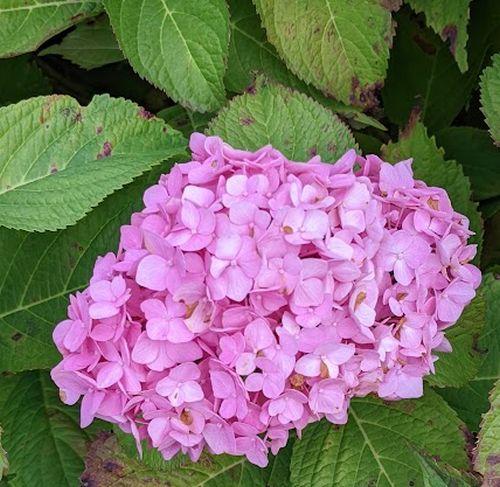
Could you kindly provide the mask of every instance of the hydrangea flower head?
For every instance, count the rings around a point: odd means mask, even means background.
[[[454,324],[474,295],[482,276],[470,262],[477,250],[466,242],[471,234],[467,218],[455,212],[445,191],[414,179],[410,160],[391,165],[374,156],[360,157],[352,149],[334,164],[322,163],[318,156],[305,163],[291,162],[270,145],[253,152],[233,149],[219,138],[195,134],[191,138],[192,161],[175,166],[144,194],[144,208],[122,227],[119,249],[97,260],[89,287],[71,298],[67,318],[54,329],[53,338],[64,359],[51,371],[65,404],[81,403],[81,427],[99,418],[118,424],[124,431],[160,450],[166,460],[183,451],[196,461],[202,453],[244,455],[253,463],[265,467],[269,451],[275,453],[286,444],[291,429],[299,434],[306,425],[324,418],[339,425],[347,421],[350,398],[374,394],[389,401],[422,396],[424,376],[434,372],[435,351],[451,351],[443,330]]]

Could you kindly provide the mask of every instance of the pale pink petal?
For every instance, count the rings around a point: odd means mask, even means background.
[[[157,255],[148,255],[141,260],[137,269],[136,278],[137,284],[149,289],[157,291],[164,291],[167,287],[167,277],[168,265],[166,260]]]
[[[251,290],[253,285],[253,280],[245,275],[242,270],[238,267],[229,266],[226,271],[227,281],[227,289],[226,293],[229,298],[235,301],[239,302],[243,300],[248,294]]]

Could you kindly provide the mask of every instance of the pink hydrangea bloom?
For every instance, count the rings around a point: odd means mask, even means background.
[[[197,460],[204,449],[213,454],[245,455],[251,462],[265,467],[269,451],[275,453],[286,444],[291,429],[300,431],[309,423],[324,418],[339,425],[347,421],[350,398],[374,394],[390,401],[421,396],[424,376],[434,373],[435,351],[451,351],[443,331],[454,323],[474,296],[482,276],[470,262],[477,250],[468,241],[468,220],[454,211],[445,191],[414,179],[410,160],[391,165],[374,156],[360,157],[352,149],[334,164],[321,163],[317,156],[307,163],[292,162],[268,145],[253,153],[231,148],[219,138],[195,134],[191,138],[192,161],[178,165],[144,193],[144,209],[122,227],[119,251],[98,259],[88,288],[70,299],[67,318],[54,329],[53,338],[64,359],[51,372],[65,403],[74,404],[82,397],[81,416],[82,428],[98,417],[116,424],[159,450],[167,460],[180,451]]]

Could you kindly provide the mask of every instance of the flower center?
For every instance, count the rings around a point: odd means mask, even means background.
[[[180,419],[185,425],[190,426],[193,422],[193,418],[190,412],[186,409],[184,409],[180,415]]]

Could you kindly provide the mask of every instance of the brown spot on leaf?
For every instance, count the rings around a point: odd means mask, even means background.
[[[247,126],[252,124],[256,121],[252,118],[250,117],[246,117],[241,119],[240,120],[241,125]]]
[[[138,113],[139,117],[148,120],[154,118],[154,114],[153,114],[144,108],[142,107],[140,107]]]
[[[117,463],[111,460],[108,460],[103,463],[103,467],[107,472],[116,473],[120,473],[123,469],[123,467]]]
[[[11,336],[11,338],[12,340],[17,342],[18,341],[24,336],[19,332],[16,333]]]
[[[452,54],[455,55],[456,49],[457,32],[457,28],[455,25],[451,24],[444,27],[441,33],[442,37],[445,42],[449,42],[449,48]]]
[[[102,133],[103,129],[103,127],[101,126],[97,126],[96,129],[96,134],[98,134]]]
[[[147,487],[167,487],[172,484],[166,479],[165,479],[161,472],[154,476],[147,471],[137,460],[124,454],[115,436],[108,432],[100,432],[97,437],[89,446],[85,460],[85,470],[80,479],[80,485],[88,487],[132,487],[136,486]]]
[[[414,411],[415,407],[415,402],[411,400],[408,400],[404,401],[399,401],[401,402],[395,404],[394,401],[384,401],[385,404],[389,407],[394,407],[396,404],[398,408],[407,413],[410,414]]]
[[[362,87],[358,78],[354,76],[351,81],[351,89],[350,100],[351,104],[364,107],[366,109],[373,109],[379,105],[379,99],[378,95],[383,85],[383,83],[379,81]]]
[[[112,145],[109,141],[105,141],[102,149],[97,156],[97,159],[101,159],[110,156],[112,152]]]
[[[495,465],[500,464],[500,454],[492,454],[487,457],[486,462],[490,465]]]
[[[250,84],[245,90],[245,92],[249,94],[254,95],[256,94],[256,88],[255,83]]]
[[[75,22],[83,17],[85,15],[81,12],[77,14],[70,17],[70,20],[73,22]]]
[[[402,0],[380,0],[380,4],[386,9],[391,12],[399,10],[402,4]]]
[[[473,453],[475,444],[475,440],[474,436],[465,425],[460,425],[460,429],[465,439],[465,443],[467,454],[471,463],[472,463]]]
[[[332,142],[329,142],[327,146],[327,150],[332,153],[336,152],[337,148],[336,144]]]
[[[54,174],[58,172],[58,168],[56,164],[52,164],[50,168],[50,173],[53,174]]]
[[[313,157],[317,155],[318,153],[317,148],[318,147],[314,146],[309,149],[309,153],[310,157]]]
[[[421,108],[420,106],[415,106],[411,111],[408,122],[405,128],[401,131],[400,135],[400,139],[403,138],[403,139],[408,137],[413,131],[416,125],[419,121],[420,120]]]

